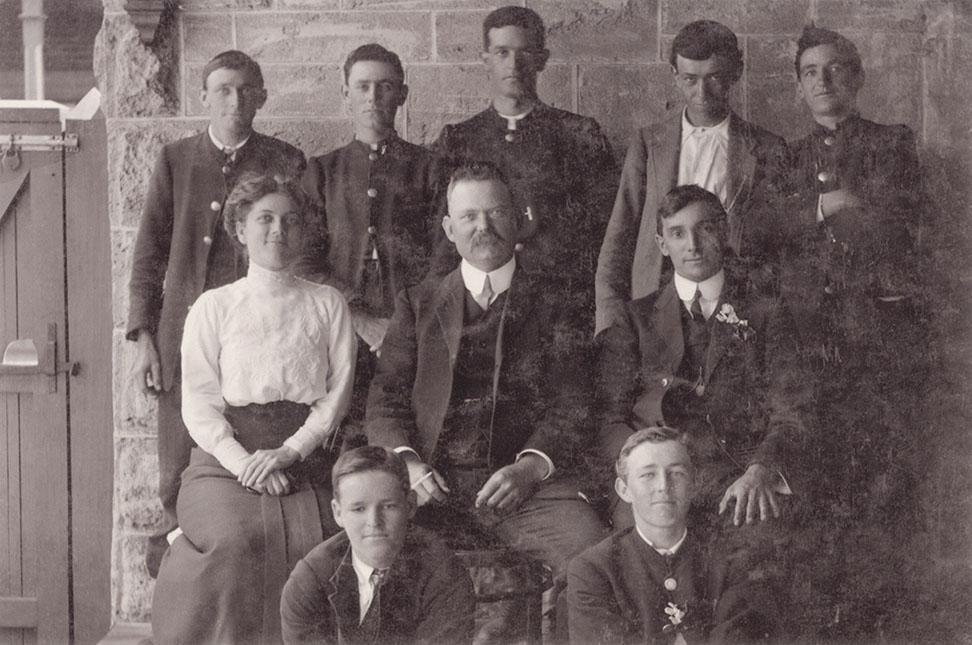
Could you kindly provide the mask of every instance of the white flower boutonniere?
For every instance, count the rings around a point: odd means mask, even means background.
[[[685,617],[686,611],[673,602],[668,602],[664,610],[665,613],[669,622],[663,628],[663,632],[668,633],[678,630]]]
[[[724,302],[716,316],[716,320],[733,327],[735,336],[741,340],[747,341],[754,337],[756,333],[749,325],[748,320],[739,318],[732,305]]]

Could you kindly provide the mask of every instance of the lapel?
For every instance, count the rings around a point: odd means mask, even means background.
[[[353,633],[358,629],[360,612],[357,581],[357,577],[351,562],[351,549],[349,544],[339,565],[329,580],[331,587],[327,595],[328,600],[333,609],[336,620],[336,630],[338,635],[343,634]],[[340,643],[346,640],[339,636]]]
[[[671,280],[661,292],[655,302],[656,318],[656,328],[658,337],[664,340],[663,346],[663,353],[659,358],[659,362],[669,369],[673,376],[678,369],[684,354],[684,339],[681,321],[681,313],[679,308],[682,304],[675,287],[674,280]]]
[[[703,384],[708,384],[712,374],[734,338],[734,330],[732,326],[716,319],[723,305],[727,303],[732,305],[739,317],[743,319],[747,318],[745,310],[741,303],[741,290],[737,281],[727,266],[725,273],[726,280],[717,305],[710,320],[711,324],[709,345],[707,351],[703,379]]]
[[[677,184],[678,165],[681,143],[681,111],[677,111],[673,118],[669,119],[655,134],[653,145],[650,145],[652,165],[648,172],[654,175],[655,191],[658,203]]]
[[[460,270],[458,267],[443,279],[438,286],[435,298],[435,313],[441,329],[448,353],[450,368],[454,368],[461,338],[464,314],[465,287]]]
[[[728,161],[729,177],[727,194],[730,201],[726,204],[730,220],[733,220],[741,205],[748,200],[751,189],[756,166],[756,158],[752,151],[756,142],[751,135],[749,125],[733,112],[730,114],[729,133],[729,157]]]

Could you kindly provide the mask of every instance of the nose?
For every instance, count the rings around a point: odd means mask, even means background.
[[[241,101],[241,96],[239,90],[232,88],[227,92],[226,101],[229,106],[234,108],[238,106]]]
[[[377,100],[378,96],[378,88],[377,84],[371,84],[366,87],[365,93],[365,97],[369,102],[373,103]]]
[[[382,529],[384,525],[384,518],[380,508],[376,506],[368,511],[366,518],[368,527],[375,529]]]
[[[491,224],[488,214],[484,211],[479,211],[476,216],[474,223],[475,227],[477,231],[484,231],[489,229]]]
[[[655,485],[656,491],[661,492],[668,492],[671,482],[670,476],[666,473],[662,472],[655,478]]]
[[[699,238],[698,234],[694,231],[689,230],[686,234],[685,240],[687,245],[687,250],[693,251],[697,249]]]

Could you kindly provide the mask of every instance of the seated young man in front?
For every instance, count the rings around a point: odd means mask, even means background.
[[[568,570],[569,627],[571,643],[587,645],[626,643],[766,642],[776,635],[776,606],[768,586],[751,576],[744,559],[712,557],[688,523],[689,510],[698,486],[687,434],[667,427],[651,427],[633,433],[625,442],[616,461],[616,491],[632,512],[635,526],[618,532],[573,558]]]
[[[425,532],[409,527],[416,508],[415,493],[410,489],[408,471],[401,456],[379,446],[363,446],[343,454],[334,465],[332,473],[334,519],[345,531],[315,547],[294,569],[284,589],[280,606],[284,643],[399,644],[413,643],[444,644],[470,643],[472,639],[475,605],[472,583],[465,568],[448,549]]]

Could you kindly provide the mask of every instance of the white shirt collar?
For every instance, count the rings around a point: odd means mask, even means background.
[[[208,134],[213,144],[219,149],[224,152],[228,149],[234,154],[247,143],[252,134],[252,132],[245,137],[242,141],[235,145],[226,144],[220,141],[216,136],[211,125],[208,128]]]
[[[511,116],[503,114],[498,111],[497,112],[501,117],[507,120],[507,130],[516,130],[517,128],[518,122],[524,118],[532,112],[535,106],[533,105],[523,113]]]
[[[277,271],[265,268],[251,261],[248,265],[248,269],[246,279],[255,284],[269,286],[293,284],[296,279],[291,269],[289,268]]]
[[[657,547],[648,539],[636,524],[636,529],[642,540],[658,553],[663,556],[676,554],[684,542],[687,536],[687,527],[683,532],[681,538],[669,548],[663,548]]]
[[[358,579],[359,585],[370,585],[370,578],[375,569],[375,568],[362,561],[354,552],[352,548],[351,555],[352,565]]]
[[[697,289],[701,290],[701,298],[705,301],[717,301],[721,295],[725,281],[724,269],[720,269],[718,273],[699,283],[690,280],[676,273],[674,275],[674,284],[679,297],[684,302],[691,302],[694,298]]]
[[[713,126],[695,126],[690,123],[687,116],[687,110],[683,109],[682,118],[682,140],[683,142],[694,134],[705,136],[716,136],[727,142],[729,138],[729,126],[730,116],[728,113],[723,121]]]
[[[460,265],[460,270],[465,287],[474,297],[483,293],[486,275],[489,276],[490,284],[494,295],[491,302],[502,293],[509,289],[516,266],[515,254],[507,263],[487,274],[463,259]]]

